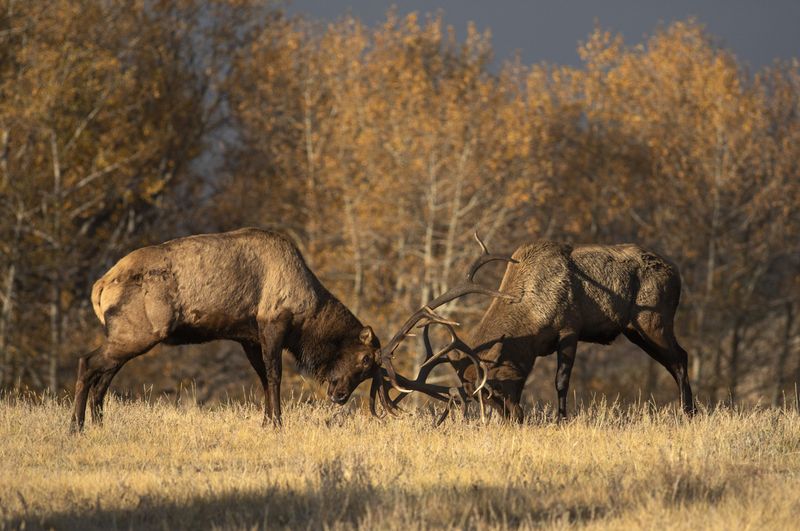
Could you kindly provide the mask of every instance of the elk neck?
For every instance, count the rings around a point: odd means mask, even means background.
[[[328,293],[320,301],[316,309],[305,319],[299,325],[297,332],[290,337],[288,347],[293,353],[300,368],[318,379],[323,379],[328,372],[335,364],[341,354],[341,345],[347,338],[357,338],[363,326],[347,307],[332,295]]]

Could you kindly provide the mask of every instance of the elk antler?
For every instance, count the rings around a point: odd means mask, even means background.
[[[426,383],[425,381],[432,368],[448,360],[442,356],[454,350],[460,350],[471,360],[477,371],[476,394],[486,382],[487,374],[483,367],[471,348],[458,338],[454,328],[458,323],[444,318],[436,313],[434,309],[467,294],[483,294],[506,299],[515,299],[511,295],[485,287],[475,282],[474,276],[482,266],[493,261],[518,262],[512,258],[504,255],[491,254],[476,232],[474,236],[483,253],[470,265],[464,280],[443,294],[430,301],[408,318],[395,335],[380,351],[382,371],[374,375],[369,406],[375,415],[374,404],[375,394],[379,397],[384,408],[393,414],[401,397],[391,401],[384,376],[388,377],[392,387],[403,394],[419,391],[438,400],[451,402],[452,393],[450,388]],[[423,327],[426,347],[426,358],[416,379],[412,381],[398,374],[392,364],[394,352],[402,341],[411,334],[413,327]],[[428,334],[429,324],[441,324],[448,330],[451,338],[450,343],[433,354]]]

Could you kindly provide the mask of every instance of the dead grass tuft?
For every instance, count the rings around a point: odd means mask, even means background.
[[[261,429],[261,407],[234,404],[205,409],[193,405],[111,401],[107,407],[108,419],[102,428],[90,426],[82,436],[68,435],[69,405],[52,400],[0,400],[0,528],[222,528],[227,529],[284,528],[548,528],[581,527],[589,529],[650,528],[662,529],[771,527],[794,528],[800,509],[800,421],[795,413],[774,409],[732,410],[718,409],[688,421],[671,409],[656,410],[649,406],[590,405],[566,423],[556,424],[534,414],[523,427],[492,420],[485,427],[474,421],[450,421],[438,429],[432,428],[432,416],[424,411],[380,423],[361,413],[343,412],[327,405],[287,404],[283,430]]]

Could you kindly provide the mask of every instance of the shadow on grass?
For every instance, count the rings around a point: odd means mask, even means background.
[[[3,528],[104,530],[109,529],[182,529],[234,528],[238,529],[360,527],[444,527],[473,528],[487,526],[514,527],[555,521],[577,523],[585,523],[606,516],[611,508],[561,505],[546,507],[535,499],[535,494],[527,489],[484,487],[478,485],[440,487],[411,493],[400,489],[380,489],[361,485],[326,489],[322,488],[302,492],[273,488],[258,492],[242,492],[219,497],[199,497],[180,503],[141,499],[136,508],[123,510],[86,507],[76,507],[70,511],[39,517],[35,515],[6,521]]]

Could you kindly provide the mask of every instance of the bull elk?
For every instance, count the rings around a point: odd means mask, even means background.
[[[296,246],[287,238],[277,233],[254,229],[243,229],[232,232],[190,236],[135,250],[123,258],[93,285],[92,302],[96,316],[106,329],[103,345],[80,359],[76,384],[72,430],[82,430],[88,396],[94,422],[102,421],[104,397],[113,378],[124,364],[160,343],[171,345],[200,343],[218,339],[239,341],[261,381],[265,396],[264,422],[281,423],[280,390],[282,367],[281,353],[284,348],[291,352],[301,369],[328,383],[327,394],[334,403],[344,404],[358,384],[379,371],[379,342],[369,326],[365,326],[333,295],[326,289],[308,267]]]
[[[505,415],[521,423],[523,416],[520,400],[524,385],[537,357],[557,353],[556,387],[559,419],[567,417],[567,394],[578,341],[608,344],[621,334],[666,368],[678,384],[682,407],[687,415],[692,415],[695,410],[687,372],[688,356],[675,337],[673,321],[680,297],[681,283],[677,266],[663,257],[635,245],[568,245],[546,240],[521,246],[515,251],[502,279],[500,290],[505,296],[494,299],[467,341],[458,338],[451,322],[438,316],[431,316],[423,323],[427,360],[416,380],[396,378],[390,369],[387,374],[393,386],[402,392],[420,391],[442,401],[454,390],[424,383],[431,368],[446,359],[453,365],[463,385],[458,391],[462,401],[475,393]],[[446,326],[451,336],[450,345],[433,354],[427,328],[436,323]],[[402,395],[388,405],[395,406]]]

